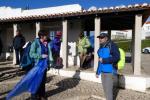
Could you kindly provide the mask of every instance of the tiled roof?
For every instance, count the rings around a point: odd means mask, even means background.
[[[101,14],[115,12],[119,12],[130,11],[134,11],[143,10],[150,9],[150,4],[146,3],[142,3],[144,4],[139,4],[124,6],[125,5],[112,7],[97,8],[86,10],[77,11],[73,12],[62,13],[50,14],[42,15],[38,15],[22,16],[18,17],[4,18],[0,18],[0,22],[6,22],[15,21],[30,20],[42,19],[55,18],[68,17],[75,16],[84,15],[97,14]]]

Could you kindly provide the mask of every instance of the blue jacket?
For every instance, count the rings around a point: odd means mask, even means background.
[[[59,52],[60,52],[61,43],[61,39],[60,39],[57,37],[55,37],[54,40],[51,41],[51,45],[52,51]]]
[[[99,49],[97,53],[98,53],[98,57],[100,58],[101,56],[102,60],[102,64],[100,61],[98,64],[97,72],[96,73],[98,76],[101,72],[106,73],[116,73],[117,69],[116,65],[120,58],[120,55],[119,50],[116,44],[111,41],[109,41],[105,44],[101,45],[101,47]]]

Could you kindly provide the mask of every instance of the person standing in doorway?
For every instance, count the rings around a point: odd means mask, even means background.
[[[113,100],[113,96],[114,92],[113,94],[114,90],[113,92],[114,86],[117,84],[113,84],[116,82],[117,78],[117,65],[116,67],[118,60],[119,62],[120,56],[119,50],[117,46],[114,42],[113,43],[109,37],[109,35],[105,33],[101,33],[97,38],[98,38],[100,43],[100,47],[97,53],[98,53],[98,57],[99,57],[98,59],[99,61],[97,70],[96,75],[97,79],[101,73],[101,76],[102,84],[106,98],[106,100]]]
[[[87,37],[83,35],[85,34],[82,32],[79,34],[79,36],[77,44],[78,52],[80,60],[80,68],[84,68],[86,66],[82,65],[84,64],[84,61],[86,57],[87,52],[87,48],[90,47],[90,43]]]
[[[57,33],[56,31],[56,34],[54,38],[51,42],[52,53],[54,61],[54,67],[57,67],[57,61],[59,57],[60,59],[60,51],[61,45],[62,39],[61,41],[62,36],[62,32],[58,31]]]
[[[25,44],[25,39],[23,35],[21,34],[21,30],[17,30],[16,33],[16,35],[13,40],[13,46],[15,50],[16,58],[16,64],[14,65],[19,65],[20,63],[21,57],[22,59],[23,51],[23,47]]]

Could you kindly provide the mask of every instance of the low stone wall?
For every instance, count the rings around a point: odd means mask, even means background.
[[[148,89],[146,88],[150,88],[150,77],[143,76],[127,75],[121,75],[119,78],[119,87],[120,87],[133,90],[137,91],[144,92]],[[96,79],[95,72],[90,72],[78,71],[80,70],[76,71],[72,71],[61,69],[54,69],[52,68],[47,72],[54,75],[58,75],[66,77],[72,77],[81,79],[90,81],[95,82],[101,83],[101,77],[97,78]]]

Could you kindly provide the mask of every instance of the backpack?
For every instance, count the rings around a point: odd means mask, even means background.
[[[62,68],[63,66],[63,59],[60,57],[58,57],[56,61],[56,63],[55,68],[58,69]]]
[[[120,55],[120,59],[117,63],[117,69],[119,70],[123,70],[125,65],[125,55],[126,57],[125,52],[122,48],[118,48],[119,50]],[[109,43],[107,47],[111,50],[111,43]]]
[[[123,49],[119,48],[120,55],[120,59],[117,64],[118,70],[120,70],[124,69],[125,63],[125,51]]]
[[[26,69],[27,68],[28,70],[28,67],[33,67],[34,63],[33,59],[31,58],[29,54],[31,46],[32,43],[30,42],[28,42],[25,47],[23,53],[22,60],[21,58],[20,66],[21,68]]]

